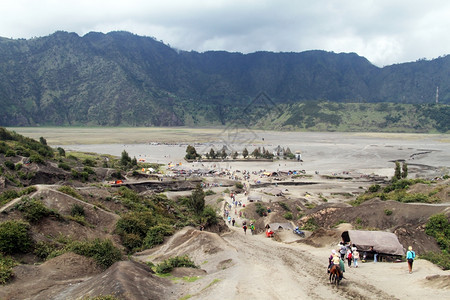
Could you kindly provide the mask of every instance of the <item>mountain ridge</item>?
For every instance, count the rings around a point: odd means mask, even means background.
[[[336,53],[319,50],[277,53],[264,51],[245,54],[236,52],[216,51],[200,52],[177,50],[151,37],[144,37],[122,31],[103,33],[91,32],[81,37],[74,33],[59,31],[48,36],[26,40],[0,39],[0,103],[5,109],[0,118],[0,126],[75,125],[118,126],[181,126],[223,125],[235,121],[235,115],[261,92],[269,95],[274,104],[295,105],[316,101],[326,101],[344,103],[372,103],[385,102],[419,104],[432,104],[435,100],[436,87],[439,86],[439,102],[446,105],[450,103],[450,55],[432,60],[392,65],[380,68],[372,64],[365,58],[355,53]]]

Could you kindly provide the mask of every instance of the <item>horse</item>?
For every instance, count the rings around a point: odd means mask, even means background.
[[[340,281],[341,271],[339,265],[334,265],[336,264],[332,265],[330,269],[330,273],[329,277],[330,283],[332,283],[338,286]]]

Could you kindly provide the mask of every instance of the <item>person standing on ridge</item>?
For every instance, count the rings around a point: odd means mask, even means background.
[[[412,246],[409,246],[408,249],[406,257],[408,264],[409,274],[413,273],[412,272],[413,263],[416,256],[414,251],[412,250]]]

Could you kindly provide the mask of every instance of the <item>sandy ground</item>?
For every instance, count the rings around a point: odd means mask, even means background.
[[[272,151],[279,145],[285,148],[289,147],[292,152],[301,151],[303,162],[282,159],[271,162],[248,163],[228,161],[203,164],[188,164],[190,168],[205,167],[218,169],[245,170],[253,171],[264,170],[276,171],[280,170],[305,169],[308,175],[317,172],[321,174],[338,174],[344,172],[356,172],[364,174],[375,174],[383,176],[393,176],[394,160],[404,160],[408,162],[411,178],[420,172],[420,176],[428,175],[432,177],[448,173],[450,166],[450,134],[428,134],[357,133],[311,132],[231,131],[224,129],[170,129],[120,128],[114,133],[114,129],[90,128],[81,129],[78,133],[70,128],[27,128],[12,128],[17,132],[35,138],[45,135],[49,144],[55,147],[61,146],[67,150],[96,152],[120,156],[125,149],[131,157],[142,158],[150,162],[166,164],[171,162],[185,164],[184,157],[187,144],[193,144],[199,153],[204,154],[212,148],[218,151],[225,145],[229,150],[241,152],[246,147],[250,153],[258,146]],[[430,169],[422,168],[429,165]]]
[[[322,248],[315,248],[299,243],[281,243],[268,238],[261,234],[252,236],[248,231],[246,236],[241,228],[235,226],[231,232],[220,237],[207,237],[212,233],[196,231],[197,235],[186,242],[197,246],[189,249],[178,247],[163,247],[138,255],[139,260],[154,260],[165,255],[183,254],[186,250],[198,265],[208,273],[193,283],[185,283],[179,286],[178,294],[174,299],[181,297],[192,299],[327,299],[338,297],[345,299],[448,299],[450,285],[449,272],[441,270],[427,261],[419,260],[415,262],[413,274],[408,274],[407,263],[359,263],[359,268],[346,268],[345,278],[339,287],[330,284],[326,271],[327,259],[334,245],[333,241],[329,246]],[[183,235],[193,235],[189,228],[179,233],[175,240]],[[435,276],[434,281],[426,278],[430,276]]]
[[[186,228],[177,233],[161,246],[134,256],[139,260],[156,262],[175,255],[189,254],[199,266],[208,273],[194,282],[183,282],[175,284],[172,299],[267,299],[330,299],[334,298],[349,299],[450,299],[450,272],[441,270],[425,260],[415,260],[413,274],[408,274],[407,263],[360,263],[359,268],[347,268],[342,285],[337,288],[329,283],[326,269],[331,248],[336,248],[340,239],[329,239],[321,249],[295,242],[296,238],[290,231],[280,234],[284,242],[278,242],[261,234],[252,236],[249,231],[245,236],[241,226],[241,219],[237,218],[237,226],[232,228],[230,232],[223,235]],[[87,151],[119,155],[124,149],[132,156],[162,163],[179,162],[192,168],[205,167],[221,169],[249,171],[303,169],[313,178],[304,180],[319,181],[322,174],[341,174],[346,171],[352,174],[375,174],[383,176],[392,176],[394,168],[393,160],[402,159],[408,163],[411,179],[417,175],[432,177],[448,173],[450,166],[450,135],[367,134],[345,133],[297,133],[247,132],[236,137],[226,131],[210,132],[194,131],[199,136],[186,139],[182,133],[165,131],[153,136],[148,132],[136,139],[119,144],[107,139],[102,139],[103,144],[68,145],[61,136],[58,140],[47,139],[52,146],[65,144],[65,150]],[[302,152],[303,162],[281,161],[255,163],[237,162],[202,163],[185,164],[183,160],[187,143],[197,140],[203,143],[196,145],[198,152],[206,152],[213,146],[217,148],[225,144],[231,149],[241,151],[245,146],[251,152],[257,145],[271,150],[278,145]],[[325,184],[298,188],[289,187],[287,193],[294,198],[303,197],[307,191],[314,195],[344,191],[351,192],[357,190],[359,186],[368,186],[369,182],[353,182],[351,186],[329,180]],[[162,144],[156,145],[150,143],[168,141],[171,133],[179,138],[174,145]],[[47,135],[34,131],[38,138]],[[337,198],[332,201],[343,201]]]

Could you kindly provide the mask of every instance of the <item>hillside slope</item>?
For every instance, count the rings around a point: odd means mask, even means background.
[[[450,57],[446,56],[429,61],[421,61],[378,68],[364,58],[354,53],[336,53],[321,51],[309,51],[298,53],[282,53],[260,52],[247,54],[212,51],[203,53],[178,51],[152,38],[138,36],[127,32],[91,33],[81,37],[74,33],[58,32],[48,36],[27,40],[16,40],[0,38],[0,103],[3,111],[0,117],[0,126],[66,125],[91,125],[102,126],[125,125],[137,126],[222,125],[235,122],[241,112],[256,101],[261,92],[265,94],[270,105],[304,103],[310,101],[355,102],[386,102],[428,104],[435,102],[436,88],[439,87],[439,103],[450,104]],[[260,115],[251,113],[254,120]]]

